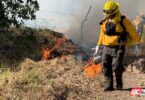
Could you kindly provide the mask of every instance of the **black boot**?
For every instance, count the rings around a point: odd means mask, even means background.
[[[109,91],[113,91],[114,90],[113,85],[113,77],[106,77],[106,84],[104,90],[104,92]]]
[[[116,76],[116,87],[119,91],[120,90],[124,87],[123,86],[122,76]]]

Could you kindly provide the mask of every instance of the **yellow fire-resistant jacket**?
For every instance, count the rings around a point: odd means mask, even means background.
[[[123,24],[125,27],[128,34],[127,37],[127,41],[124,43],[123,44],[128,45],[135,44],[139,44],[140,42],[140,38],[135,28],[130,21],[126,18],[123,19]],[[112,36],[109,36],[105,34],[105,29],[106,31],[105,27],[107,20],[103,22],[101,26],[101,28],[99,40],[97,45],[104,45],[108,46],[113,45],[123,45],[120,43],[118,41],[118,40],[120,36],[116,35]],[[119,24],[121,23],[119,21],[116,25],[116,32],[121,32],[123,31],[123,27]]]

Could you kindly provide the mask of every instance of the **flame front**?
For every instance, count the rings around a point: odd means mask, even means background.
[[[52,55],[50,55],[53,50],[61,47],[61,45],[67,40],[64,38],[60,38],[62,39],[58,39],[53,47],[50,49],[45,45],[42,47],[42,60],[46,60]]]
[[[92,79],[96,76],[99,75],[100,71],[101,73],[101,64],[95,64],[93,63],[89,65],[84,69],[85,74],[87,77]]]
[[[50,52],[48,48],[43,48],[42,51],[42,60],[47,60],[50,54]]]

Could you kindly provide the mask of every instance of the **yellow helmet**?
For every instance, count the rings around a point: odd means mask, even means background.
[[[115,2],[111,1],[107,1],[105,5],[104,4],[104,9],[103,10],[104,14],[111,15],[117,13],[119,10],[119,4]]]

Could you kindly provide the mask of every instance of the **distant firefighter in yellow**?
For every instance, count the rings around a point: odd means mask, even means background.
[[[144,43],[145,43],[145,39],[144,41],[145,37],[145,31],[144,33],[145,22],[145,16],[143,12],[141,11],[139,11],[139,13],[132,22],[133,22],[134,26],[135,26],[137,31],[141,38],[141,42]]]
[[[141,42],[144,46],[145,42],[145,34],[144,30],[145,20],[145,16],[143,12],[141,11],[139,11],[139,13],[132,22],[136,28],[137,31],[141,39]],[[137,56],[139,56],[141,54],[141,51],[137,50],[137,45],[136,45],[134,50],[134,54]],[[139,55],[137,55],[138,53]]]

